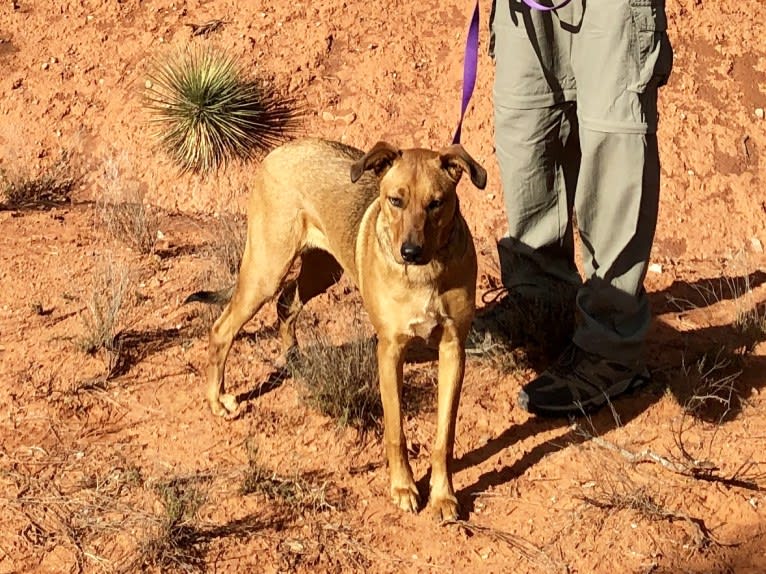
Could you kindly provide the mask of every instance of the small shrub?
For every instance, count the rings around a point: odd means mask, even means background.
[[[245,444],[248,457],[248,467],[240,488],[240,493],[244,495],[258,493],[263,495],[270,500],[280,502],[287,506],[294,514],[302,515],[308,512],[319,512],[338,508],[344,498],[337,489],[333,489],[327,481],[311,474],[304,476],[297,474],[293,477],[283,476],[272,470],[267,468],[260,462],[257,447],[252,440],[248,439]]]
[[[109,235],[143,254],[153,253],[159,231],[159,222],[157,216],[152,212],[151,208],[144,203],[142,195],[135,185],[131,186],[123,180],[118,160],[110,159],[105,164],[103,177],[104,183],[103,195],[99,203],[101,220],[105,226]]]
[[[245,245],[247,228],[245,216],[233,213],[222,213],[214,222],[212,226],[212,240],[205,250],[206,258],[210,263],[199,279],[198,284],[209,286],[215,290],[228,288],[236,283],[240,264]],[[222,304],[198,305],[194,310],[194,316],[198,319],[192,331],[196,335],[207,335],[211,326],[220,315],[222,310]]]
[[[341,346],[333,346],[326,337],[315,334],[313,342],[304,348],[298,356],[289,364],[293,377],[305,386],[310,404],[326,415],[334,419],[339,426],[352,426],[361,430],[368,430],[378,427],[382,411],[382,404],[379,392],[376,347],[375,341],[370,338],[359,337]]]
[[[119,322],[129,284],[129,268],[123,263],[107,260],[97,266],[94,271],[94,282],[92,288],[85,302],[86,306],[82,321],[85,332],[80,341],[80,346],[85,352],[94,353],[100,349],[104,349],[111,352],[117,352],[115,345]]]
[[[17,209],[30,209],[50,207],[71,202],[71,195],[80,180],[80,175],[73,165],[71,154],[66,151],[62,151],[58,159],[37,174],[19,173],[12,174],[4,170],[0,170],[0,194],[3,200],[3,207]]]
[[[737,387],[737,383],[742,373],[742,356],[722,346],[716,353],[704,354],[691,364],[683,363],[681,369],[685,386],[688,390],[688,395],[683,405],[685,412],[697,418],[711,422],[722,422],[728,419],[730,415],[738,413],[742,407],[742,400]]]
[[[216,220],[214,227],[214,240],[209,249],[210,254],[219,264],[223,273],[230,282],[234,282],[237,276],[244,251],[247,235],[247,225],[245,216],[233,213],[222,213]]]
[[[207,499],[199,484],[199,480],[188,479],[183,481],[179,479],[159,484],[156,488],[163,508],[163,514],[157,517],[157,523],[153,533],[141,543],[138,555],[132,566],[141,570],[147,567],[156,567],[163,571],[202,571],[204,561],[200,545],[204,538],[195,523],[198,512]]]
[[[751,355],[755,350],[756,346],[766,340],[766,304],[762,304],[764,303],[747,308],[742,308],[738,309],[734,324],[735,331],[742,344],[742,350],[745,355]]]
[[[226,53],[208,48],[195,48],[155,63],[151,71],[146,104],[158,129],[157,137],[161,146],[182,170],[205,173],[216,170],[233,159],[246,160],[283,142],[297,128],[294,102],[278,95],[274,89],[263,82],[247,79],[237,60]]]

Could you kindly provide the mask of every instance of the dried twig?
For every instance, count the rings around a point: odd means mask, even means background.
[[[601,447],[619,454],[632,464],[637,464],[645,462],[654,462],[673,472],[686,476],[696,477],[701,472],[712,472],[718,469],[712,462],[695,460],[689,458],[689,463],[678,463],[660,455],[649,449],[645,449],[639,452],[633,452],[601,437],[592,435],[579,424],[574,424],[572,430],[576,432],[594,444]]]
[[[223,28],[224,25],[230,22],[219,19],[214,19],[201,24],[195,24],[193,23],[185,24],[192,29],[192,36],[207,36],[211,33],[218,31]]]
[[[444,522],[445,525],[455,524],[469,534],[479,533],[489,538],[494,541],[503,543],[515,551],[522,557],[530,563],[540,567],[546,572],[568,574],[569,570],[567,565],[555,560],[542,550],[527,540],[517,535],[507,532],[489,527],[480,525],[463,520],[453,520]]]

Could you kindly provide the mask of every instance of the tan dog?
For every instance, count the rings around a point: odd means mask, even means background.
[[[433,451],[430,504],[439,519],[455,519],[458,510],[449,468],[452,458],[457,411],[465,364],[464,344],[474,313],[477,266],[472,236],[459,210],[456,185],[464,171],[479,189],[486,185],[486,171],[457,144],[437,152],[423,149],[400,150],[382,141],[366,153],[341,144],[319,140],[291,142],[269,153],[257,171],[249,204],[247,240],[238,279],[230,301],[210,331],[207,398],[214,415],[230,416],[238,412],[237,398],[224,392],[224,366],[235,335],[266,301],[279,292],[278,311],[283,352],[287,353],[295,344],[295,319],[304,304],[336,282],[345,270],[359,287],[367,311],[377,333],[380,387],[384,411],[385,445],[391,476],[391,493],[395,504],[411,513],[418,509],[418,493],[407,455],[400,405],[405,349],[416,336],[439,344],[437,437]],[[221,293],[199,292],[186,301],[220,301]],[[296,280],[284,281],[295,260],[300,257],[301,268]]]

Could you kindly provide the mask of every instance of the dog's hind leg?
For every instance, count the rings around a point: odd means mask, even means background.
[[[301,255],[301,267],[297,278],[285,285],[278,299],[277,309],[283,361],[287,361],[289,355],[297,345],[295,334],[295,325],[297,317],[304,305],[310,300],[323,292],[339,280],[343,273],[343,269],[334,257],[324,250],[318,249],[309,249]]]
[[[275,295],[285,278],[297,254],[300,242],[298,237],[282,238],[277,242],[269,242],[263,237],[255,238],[248,236],[236,287],[231,300],[211,329],[209,339],[209,356],[206,376],[207,382],[207,398],[212,412],[218,416],[229,416],[235,414],[238,406],[236,396],[229,394],[225,394],[224,381],[225,364],[234,339],[244,324],[254,316],[264,303]]]

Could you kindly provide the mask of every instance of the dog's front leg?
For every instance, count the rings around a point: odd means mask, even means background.
[[[401,398],[403,379],[404,354],[406,342],[388,339],[381,337],[378,343],[378,360],[381,396],[384,414],[384,439],[391,480],[391,495],[394,503],[403,510],[409,512],[416,512],[418,508],[418,493],[408,459],[402,419]]]
[[[451,472],[456,422],[460,393],[465,369],[465,351],[456,328],[452,325],[446,325],[443,330],[439,344],[438,389],[438,406],[436,439],[432,455],[432,469],[430,483],[430,505],[437,520],[453,520],[457,518],[458,503],[454,493]]]

